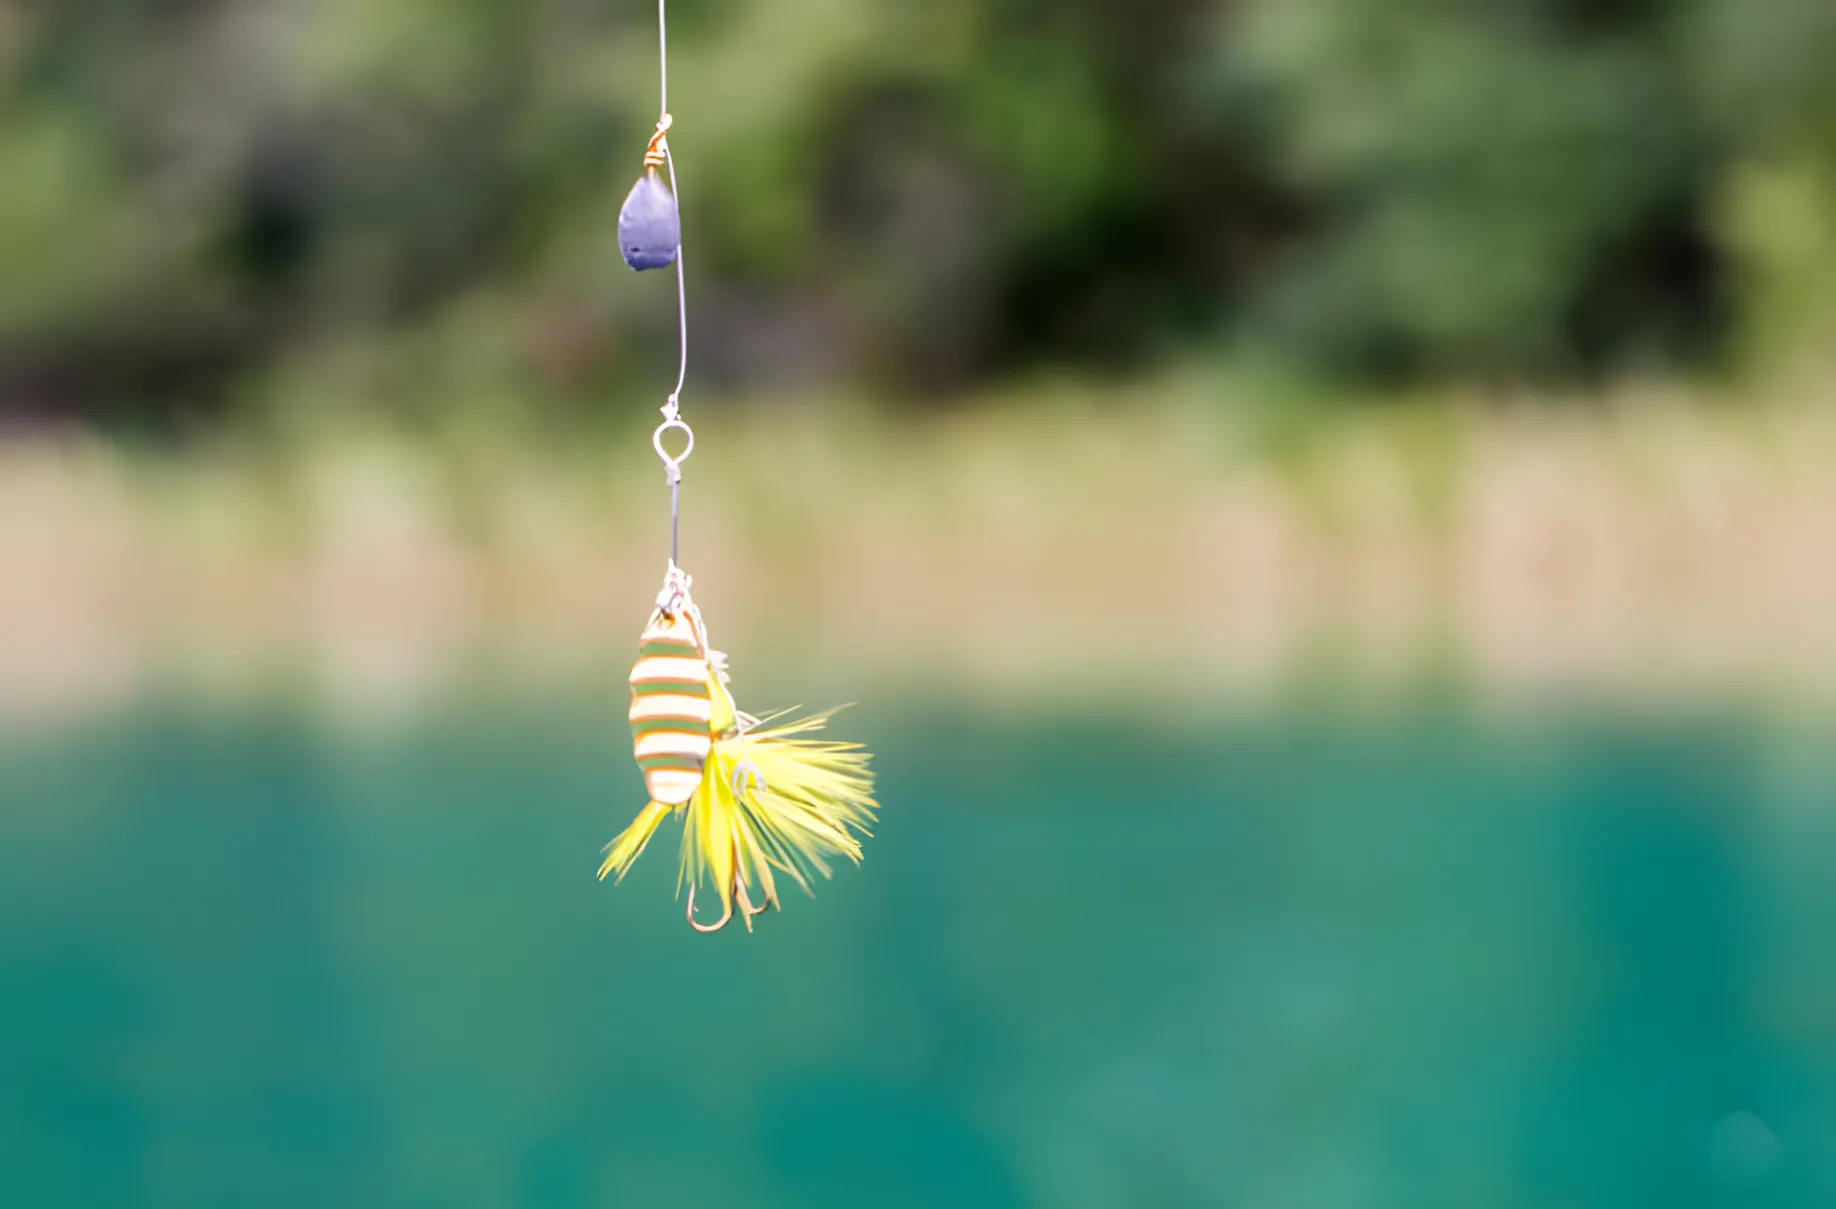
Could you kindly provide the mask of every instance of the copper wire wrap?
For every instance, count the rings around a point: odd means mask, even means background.
[[[666,135],[672,124],[672,116],[666,112],[660,117],[654,132],[649,141],[644,157],[644,166],[650,172],[654,173],[668,164],[669,152]]]

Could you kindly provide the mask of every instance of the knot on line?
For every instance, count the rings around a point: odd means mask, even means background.
[[[667,163],[669,153],[666,135],[673,122],[672,116],[666,112],[661,116],[649,141],[644,158],[644,164],[647,170],[654,171],[663,167]]]

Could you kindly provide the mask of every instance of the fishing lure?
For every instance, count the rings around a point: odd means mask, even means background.
[[[678,382],[661,409],[664,419],[651,438],[671,494],[671,548],[663,588],[639,641],[639,656],[630,677],[633,748],[650,800],[631,825],[610,844],[598,876],[622,879],[667,816],[678,813],[684,822],[678,885],[688,885],[687,920],[699,932],[719,931],[738,913],[751,931],[753,917],[780,903],[774,870],[810,893],[812,876],[832,873],[827,858],[841,856],[857,863],[877,809],[869,756],[861,745],[818,738],[835,710],[795,717],[790,710],[760,718],[738,710],[725,655],[709,646],[707,626],[691,595],[692,579],[678,565],[681,468],[694,449],[694,433],[679,415],[687,364],[687,319],[674,162],[665,137],[669,129],[665,0],[658,0],[663,110],[645,154],[645,169],[619,217],[620,248],[632,269],[676,267],[681,356]],[[710,925],[697,921],[695,889],[705,881],[721,896],[722,916]],[[679,454],[668,451],[671,438],[683,443]],[[667,188],[658,169],[668,169]]]

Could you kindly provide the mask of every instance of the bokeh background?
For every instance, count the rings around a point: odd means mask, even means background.
[[[668,830],[622,887],[593,881],[599,850],[643,804],[625,725],[625,673],[667,555],[668,498],[648,440],[677,361],[673,280],[622,266],[614,226],[657,112],[656,13],[641,0],[0,0],[0,1202],[8,1206],[1294,1206],[1826,1206],[1836,1181],[1836,271],[1836,7],[1824,0],[675,0],[669,42],[691,335],[682,556],[747,707],[859,701],[837,724],[876,749],[886,810],[866,861],[744,933],[698,938],[683,925]]]

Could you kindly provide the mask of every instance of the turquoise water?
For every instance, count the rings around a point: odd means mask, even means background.
[[[174,705],[0,743],[0,1205],[15,1206],[662,1206],[1391,1207],[1823,1206],[1836,1203],[1836,774],[1826,729],[1705,710],[1498,720],[1446,703],[1358,715],[1287,709],[1142,732],[1092,719],[1018,721],[925,709],[862,711],[890,803],[866,862],[744,934],[691,935],[673,898],[673,829],[620,888],[593,880],[599,849],[634,812],[638,786],[618,720],[524,703],[474,707],[384,731],[338,728],[301,709],[227,713]]]

